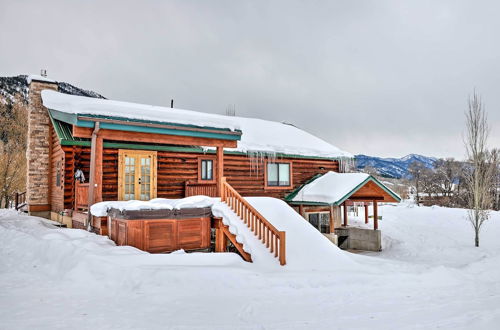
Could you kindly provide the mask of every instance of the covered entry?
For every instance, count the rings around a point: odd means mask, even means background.
[[[400,202],[401,198],[377,179],[365,173],[345,173],[329,172],[323,175],[316,176],[286,197],[287,202],[296,207],[299,213],[314,226],[333,241],[343,248],[369,250],[381,250],[380,233],[378,226],[379,217],[378,203]],[[364,205],[364,221],[367,225],[371,217],[373,220],[373,230],[365,228],[355,228],[349,226],[348,207],[355,205]],[[327,218],[329,222],[326,226]]]

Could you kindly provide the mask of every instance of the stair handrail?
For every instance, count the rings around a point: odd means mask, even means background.
[[[279,259],[280,265],[286,265],[286,235],[285,231],[280,231],[273,226],[265,217],[252,206],[227,182],[225,176],[221,180],[221,200],[227,204],[243,221],[248,227],[269,250]]]

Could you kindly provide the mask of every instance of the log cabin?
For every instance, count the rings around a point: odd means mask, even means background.
[[[293,200],[299,190],[312,181],[325,174],[346,172],[353,159],[352,155],[292,125],[259,119],[228,116],[185,110],[69,95],[58,92],[56,83],[43,77],[33,77],[30,82],[28,112],[27,189],[26,196],[28,213],[57,220],[75,228],[89,228],[97,233],[112,236],[126,216],[117,216],[117,228],[112,228],[107,217],[91,217],[88,210],[91,205],[103,201],[148,200],[159,198],[177,199],[197,195],[226,198],[228,194],[243,196],[265,196],[285,199],[310,221],[316,223],[316,218],[326,219],[324,215],[327,209],[329,228],[320,231],[334,235],[336,227],[341,227],[341,213],[338,209],[353,200],[372,203],[376,213],[376,203],[380,201],[398,201],[396,194],[387,194],[387,189],[377,182],[372,188],[373,179],[356,188],[364,190],[363,198],[352,194],[340,204]],[[242,198],[241,207],[248,207]],[[207,217],[195,216],[200,219]]]

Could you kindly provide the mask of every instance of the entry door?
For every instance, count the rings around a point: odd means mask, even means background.
[[[119,151],[118,187],[118,196],[119,200],[148,200],[156,198],[156,186],[157,177],[156,173],[157,165],[157,155],[155,151],[120,150]]]

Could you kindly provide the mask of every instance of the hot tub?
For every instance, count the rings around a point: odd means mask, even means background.
[[[108,221],[110,237],[117,245],[129,245],[151,253],[157,253],[170,252],[181,249],[188,250],[198,250],[210,248],[210,223],[212,215],[210,206],[203,208],[164,209],[144,210],[125,210],[121,211],[113,208],[108,211],[108,216],[111,221]]]

